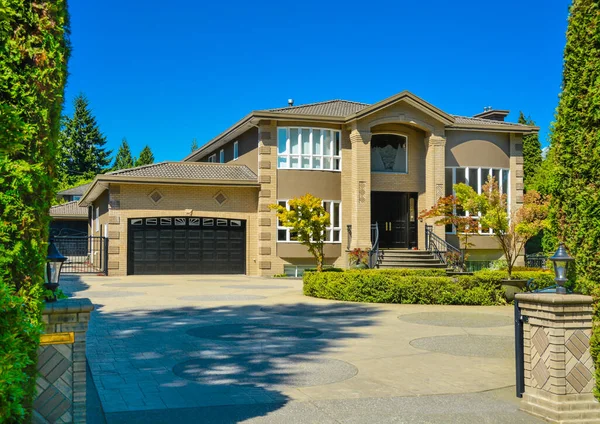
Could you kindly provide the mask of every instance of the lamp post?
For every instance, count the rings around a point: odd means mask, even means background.
[[[52,291],[53,295],[52,297],[47,297],[46,302],[52,302],[56,301],[56,291],[59,285],[60,274],[63,263],[68,259],[61,254],[54,243],[53,239],[50,239],[48,248],[47,261],[45,272],[45,280],[44,287],[47,289]]]
[[[553,262],[553,264],[555,273],[556,291],[557,294],[566,294],[566,290],[564,284],[568,281],[567,274],[570,263],[574,261],[574,258],[571,257],[566,250],[564,243],[560,242],[557,250],[553,256],[548,259]]]

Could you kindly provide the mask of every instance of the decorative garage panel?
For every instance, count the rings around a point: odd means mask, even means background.
[[[244,274],[246,262],[246,220],[211,217],[157,217],[155,218],[134,218],[129,220],[128,274],[146,275],[159,274]]]

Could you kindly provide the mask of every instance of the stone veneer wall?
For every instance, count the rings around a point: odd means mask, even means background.
[[[69,299],[59,300],[53,303],[47,303],[42,313],[45,330],[42,336],[42,343],[38,351],[38,365],[37,391],[34,403],[33,423],[40,424],[55,423],[86,423],[86,334],[90,317],[93,306],[89,299]]]

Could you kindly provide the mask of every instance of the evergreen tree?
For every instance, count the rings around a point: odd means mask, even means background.
[[[192,153],[198,149],[198,146],[196,138],[195,137],[192,141],[191,146],[191,151]]]
[[[532,183],[542,163],[542,159],[541,144],[537,133],[523,135],[523,159],[524,179],[525,189],[532,189]],[[526,125],[535,126],[535,122],[530,117],[526,117],[521,111],[518,119],[518,123]]]
[[[126,138],[123,138],[122,142],[115,157],[114,163],[111,170],[115,171],[123,169],[132,168],[134,165],[134,159],[131,154],[131,151]]]
[[[154,163],[154,156],[149,146],[146,145],[141,151],[139,156],[135,162],[135,166],[137,167],[138,166],[149,165]]]
[[[62,165],[64,174],[77,178],[81,177],[92,178],[96,175],[103,172],[110,163],[110,156],[112,152],[105,149],[106,139],[100,131],[95,118],[90,110],[88,99],[82,93],[74,99],[74,112],[73,117],[64,117],[60,139],[62,151]]]

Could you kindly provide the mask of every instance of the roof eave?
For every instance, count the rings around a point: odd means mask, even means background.
[[[85,214],[71,214],[73,215],[66,214],[54,215],[50,214],[51,218],[55,220],[64,220],[68,219],[73,220],[87,220],[89,215]]]
[[[539,127],[531,126],[512,126],[504,125],[482,124],[458,124],[454,124],[446,127],[446,130],[465,130],[488,131],[494,132],[515,133],[524,133],[522,134],[538,133],[540,129]]]

